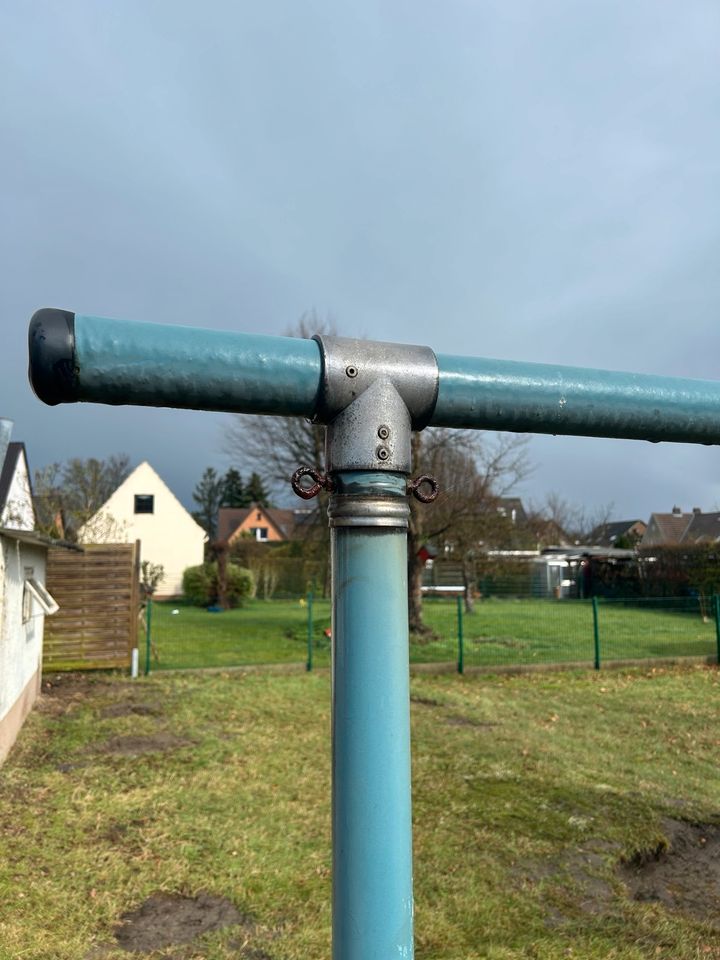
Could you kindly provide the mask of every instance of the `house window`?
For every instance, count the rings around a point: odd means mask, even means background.
[[[135,495],[134,500],[134,514],[154,514],[154,495]]]
[[[251,532],[257,541],[264,541],[268,540],[268,527],[251,527]]]

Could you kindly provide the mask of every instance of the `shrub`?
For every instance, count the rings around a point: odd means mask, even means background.
[[[183,574],[183,591],[186,599],[195,606],[207,606],[215,602],[218,597],[218,570],[216,562],[210,562],[202,565],[186,568]],[[231,607],[241,606],[246,598],[253,595],[254,589],[254,580],[251,571],[229,562],[226,569],[227,588],[226,593],[226,599]]]

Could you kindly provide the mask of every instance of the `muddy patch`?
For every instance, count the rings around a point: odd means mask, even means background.
[[[668,908],[701,920],[720,930],[720,824],[701,824],[666,818],[661,824],[666,840],[653,849],[639,852],[631,859],[621,864],[618,873],[628,889],[631,897],[637,901],[659,903]]]
[[[203,892],[193,897],[164,893],[153,894],[137,908],[122,915],[121,922],[115,930],[115,939],[121,948],[128,951],[148,952],[190,942],[205,933],[241,924],[250,925],[252,919],[240,913],[229,899]]]
[[[166,752],[193,744],[192,740],[161,731],[150,735],[122,735],[113,737],[103,743],[92,748],[92,752],[96,754],[104,754],[124,756],[130,756],[160,752]]]

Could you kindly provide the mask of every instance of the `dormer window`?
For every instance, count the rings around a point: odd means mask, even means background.
[[[134,514],[154,514],[154,495],[135,495],[134,500]]]

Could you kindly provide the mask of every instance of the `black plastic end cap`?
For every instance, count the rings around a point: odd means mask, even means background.
[[[44,308],[35,312],[30,322],[28,337],[29,345],[29,379],[37,398],[50,405],[78,401],[78,373],[75,355],[75,313],[53,308]]]

